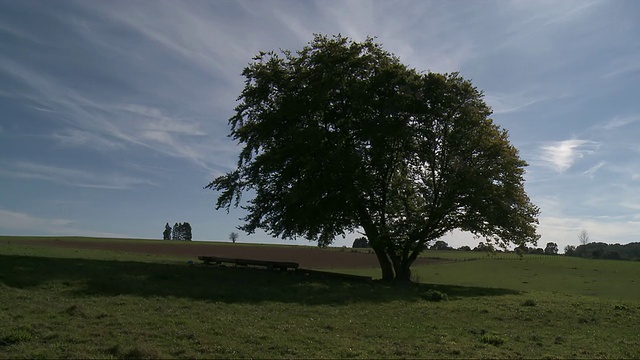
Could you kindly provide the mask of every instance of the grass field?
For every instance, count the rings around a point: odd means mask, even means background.
[[[414,268],[415,279],[423,283],[415,286],[395,286],[357,283],[240,267],[190,266],[180,257],[88,249],[64,249],[31,245],[18,239],[0,247],[0,358],[381,358],[632,358],[640,354],[640,295],[636,281],[640,274],[640,262],[627,262],[539,256],[464,259],[457,253],[427,254],[453,261]],[[430,301],[433,289],[448,294],[449,301]],[[343,272],[378,274],[370,269],[347,269]]]

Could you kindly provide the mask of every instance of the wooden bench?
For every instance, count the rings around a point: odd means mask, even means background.
[[[233,264],[239,266],[258,266],[265,267],[268,269],[278,269],[282,271],[286,271],[289,269],[295,270],[299,268],[299,264],[294,262],[285,262],[262,260],[247,259],[235,258],[230,258],[211,256],[199,256],[198,259],[202,261],[206,264],[214,263],[219,265],[223,263],[228,263]]]
[[[219,265],[226,263],[233,264],[237,266],[256,266],[265,267],[268,269],[278,269],[282,271],[287,271],[292,268],[296,273],[309,276],[310,275],[315,276],[335,278],[363,282],[371,282],[373,277],[323,271],[299,268],[299,264],[294,262],[285,262],[262,260],[231,258],[212,256],[198,256],[198,259],[204,262],[204,264],[211,264],[213,263]]]

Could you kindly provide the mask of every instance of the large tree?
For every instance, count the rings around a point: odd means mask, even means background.
[[[556,243],[552,242],[548,242],[544,250],[544,253],[547,255],[557,255],[558,251],[558,246]]]
[[[301,236],[325,246],[337,236],[358,230],[365,233],[380,263],[383,279],[409,280],[412,263],[426,246],[454,229],[469,231],[499,245],[535,243],[538,208],[531,203],[523,188],[525,162],[519,158],[517,149],[509,143],[507,132],[492,122],[490,108],[482,101],[482,93],[458,74],[422,73],[406,66],[370,38],[360,43],[341,36],[317,36],[300,51],[260,52],[243,71],[246,81],[233,117],[229,121],[232,138],[244,145],[236,169],[215,179],[205,187],[219,191],[216,209],[239,206],[242,192],[250,191],[256,195],[244,207],[248,212],[240,229],[252,234],[258,227],[277,237],[294,238]]]

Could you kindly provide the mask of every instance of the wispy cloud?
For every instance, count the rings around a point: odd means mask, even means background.
[[[561,2],[550,0],[545,1],[538,1],[534,2],[526,1],[513,1],[509,3],[511,7],[528,13],[528,18],[522,22],[526,25],[530,24],[543,27],[545,26],[561,24],[569,24],[583,19],[596,11],[598,6],[603,5],[605,2],[601,0],[583,1],[576,2],[574,1],[565,1]]]
[[[138,145],[174,157],[186,158],[207,171],[212,169],[212,155],[204,139],[198,142],[180,138],[206,135],[197,121],[166,115],[159,109],[136,104],[119,104],[106,99],[98,99],[81,94],[60,81],[40,73],[34,69],[29,69],[6,58],[0,57],[0,66],[9,75],[20,82],[29,91],[17,91],[11,96],[19,100],[31,103],[33,108],[42,109],[52,113],[55,118],[72,126],[75,130],[68,130],[54,133],[53,138],[61,144],[69,146],[86,146],[103,150],[119,149],[132,145]]]
[[[32,216],[24,213],[11,211],[0,208],[0,228],[6,228],[16,230],[27,230],[35,228],[46,229],[50,230],[51,229],[71,225],[73,221],[66,219],[49,219]]]
[[[147,40],[164,48],[164,53],[188,62],[192,65],[198,66],[204,72],[216,77],[222,77],[231,82],[235,81],[235,77],[240,71],[238,64],[246,63],[253,54],[251,47],[247,47],[246,38],[239,33],[229,33],[228,28],[233,25],[233,19],[218,15],[215,9],[220,4],[212,3],[193,3],[185,7],[183,3],[170,1],[157,3],[153,8],[152,17],[147,4],[126,2],[126,7],[95,3],[80,3],[86,6],[86,10],[102,18],[105,22],[118,24],[142,36]],[[105,43],[103,34],[94,31],[91,35],[94,40]]]
[[[37,38],[33,36],[27,32],[6,23],[0,22],[0,31],[7,33],[22,40],[26,40],[32,42],[42,44],[42,42]]]
[[[67,235],[78,236],[107,237],[127,237],[123,235],[115,233],[94,231],[77,228],[76,222],[70,219],[56,218],[50,218],[35,216],[30,214],[8,210],[0,208],[0,228],[13,233],[22,233],[30,235],[50,235],[63,236]]]
[[[5,163],[0,171],[0,176],[10,177],[31,180],[51,181],[55,183],[73,186],[102,189],[121,190],[131,189],[138,186],[158,186],[155,183],[146,179],[138,178],[127,175],[99,172],[91,170],[83,170],[40,164],[29,162],[16,162],[14,163]]]
[[[492,92],[485,95],[485,101],[492,109],[494,114],[505,114],[523,110],[530,106],[547,99],[547,96],[526,95],[522,93],[496,93]]]
[[[611,130],[626,126],[627,125],[640,121],[640,116],[635,115],[637,116],[617,116],[611,119],[605,124],[604,123],[603,128],[606,130]]]
[[[599,163],[585,171],[584,173],[583,171],[583,175],[587,176],[592,179],[594,178],[597,171],[603,167],[606,163],[604,162],[599,162]]]
[[[122,143],[114,140],[110,140],[104,136],[100,136],[90,132],[74,129],[66,129],[55,133],[52,135],[53,139],[63,146],[68,147],[81,147],[94,148],[103,151],[109,151],[119,149],[123,149],[124,147]]]
[[[197,136],[208,135],[200,129],[200,124],[194,121],[191,121],[177,117],[165,115],[160,109],[133,104],[128,104],[121,107],[124,110],[133,114],[144,123],[141,127],[147,130],[178,133],[186,135]]]
[[[552,168],[556,171],[560,173],[564,172],[573,166],[576,160],[594,152],[598,145],[597,142],[586,140],[573,139],[563,141],[547,143],[540,148],[542,155],[538,158],[543,164]]]
[[[545,235],[542,241],[553,241],[563,245],[579,245],[577,237],[582,229],[586,229],[590,236],[590,241],[595,242],[618,243],[627,243],[631,241],[637,241],[637,234],[640,233],[640,222],[635,220],[633,216],[613,217],[580,218],[572,217],[549,217],[541,216],[539,228]]]

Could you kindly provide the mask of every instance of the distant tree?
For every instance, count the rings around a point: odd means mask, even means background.
[[[175,223],[171,232],[171,240],[189,241],[193,240],[192,239],[192,229],[191,225],[187,222],[183,223]]]
[[[621,259],[621,255],[616,251],[611,251],[609,252],[605,252],[603,256],[604,259],[616,260],[620,260]]]
[[[191,223],[186,222],[182,224],[182,240],[187,241],[192,241],[192,228],[190,224]]]
[[[460,247],[456,250],[461,251],[471,251],[471,248],[467,245],[465,245]]]
[[[174,240],[180,240],[181,231],[180,227],[178,223],[175,223],[172,229],[172,235],[171,239]]]
[[[531,254],[543,255],[545,254],[544,249],[540,248],[534,248],[536,249],[531,249]]]
[[[236,243],[237,240],[239,236],[238,233],[234,232],[231,232],[229,236],[229,239],[233,242],[231,243]]]
[[[574,245],[566,245],[564,249],[564,255],[569,256],[575,256],[576,248]]]
[[[429,248],[432,250],[449,250],[451,249],[446,241],[438,240]]]
[[[473,249],[473,251],[484,252],[490,251],[489,250],[489,246],[483,242],[479,242],[478,246]]]
[[[163,240],[171,240],[171,236],[172,230],[171,226],[167,223],[166,223],[164,232],[163,233]]]
[[[492,122],[490,107],[483,101],[483,93],[457,73],[441,74],[419,71],[401,63],[398,57],[386,51],[371,38],[358,42],[339,36],[317,36],[300,51],[260,52],[244,70],[245,86],[238,98],[235,114],[229,119],[230,138],[243,145],[236,168],[205,186],[219,193],[216,209],[238,207],[243,191],[255,194],[244,208],[247,212],[241,229],[251,234],[260,228],[273,236],[289,239],[303,237],[323,245],[331,244],[337,236],[362,229],[376,255],[384,280],[410,281],[410,268],[425,246],[455,229],[465,230],[503,246],[512,243],[537,243],[536,225],[539,209],[531,203],[524,189],[526,163],[508,139],[508,132]]]
[[[549,255],[557,255],[558,251],[558,246],[556,243],[552,242],[548,242],[544,250],[544,254]]]
[[[356,238],[353,243],[352,248],[368,248],[369,246],[368,239],[365,237],[358,237],[360,238]]]
[[[579,241],[581,245],[586,245],[589,243],[590,237],[588,233],[585,229],[583,229],[578,236]]]

